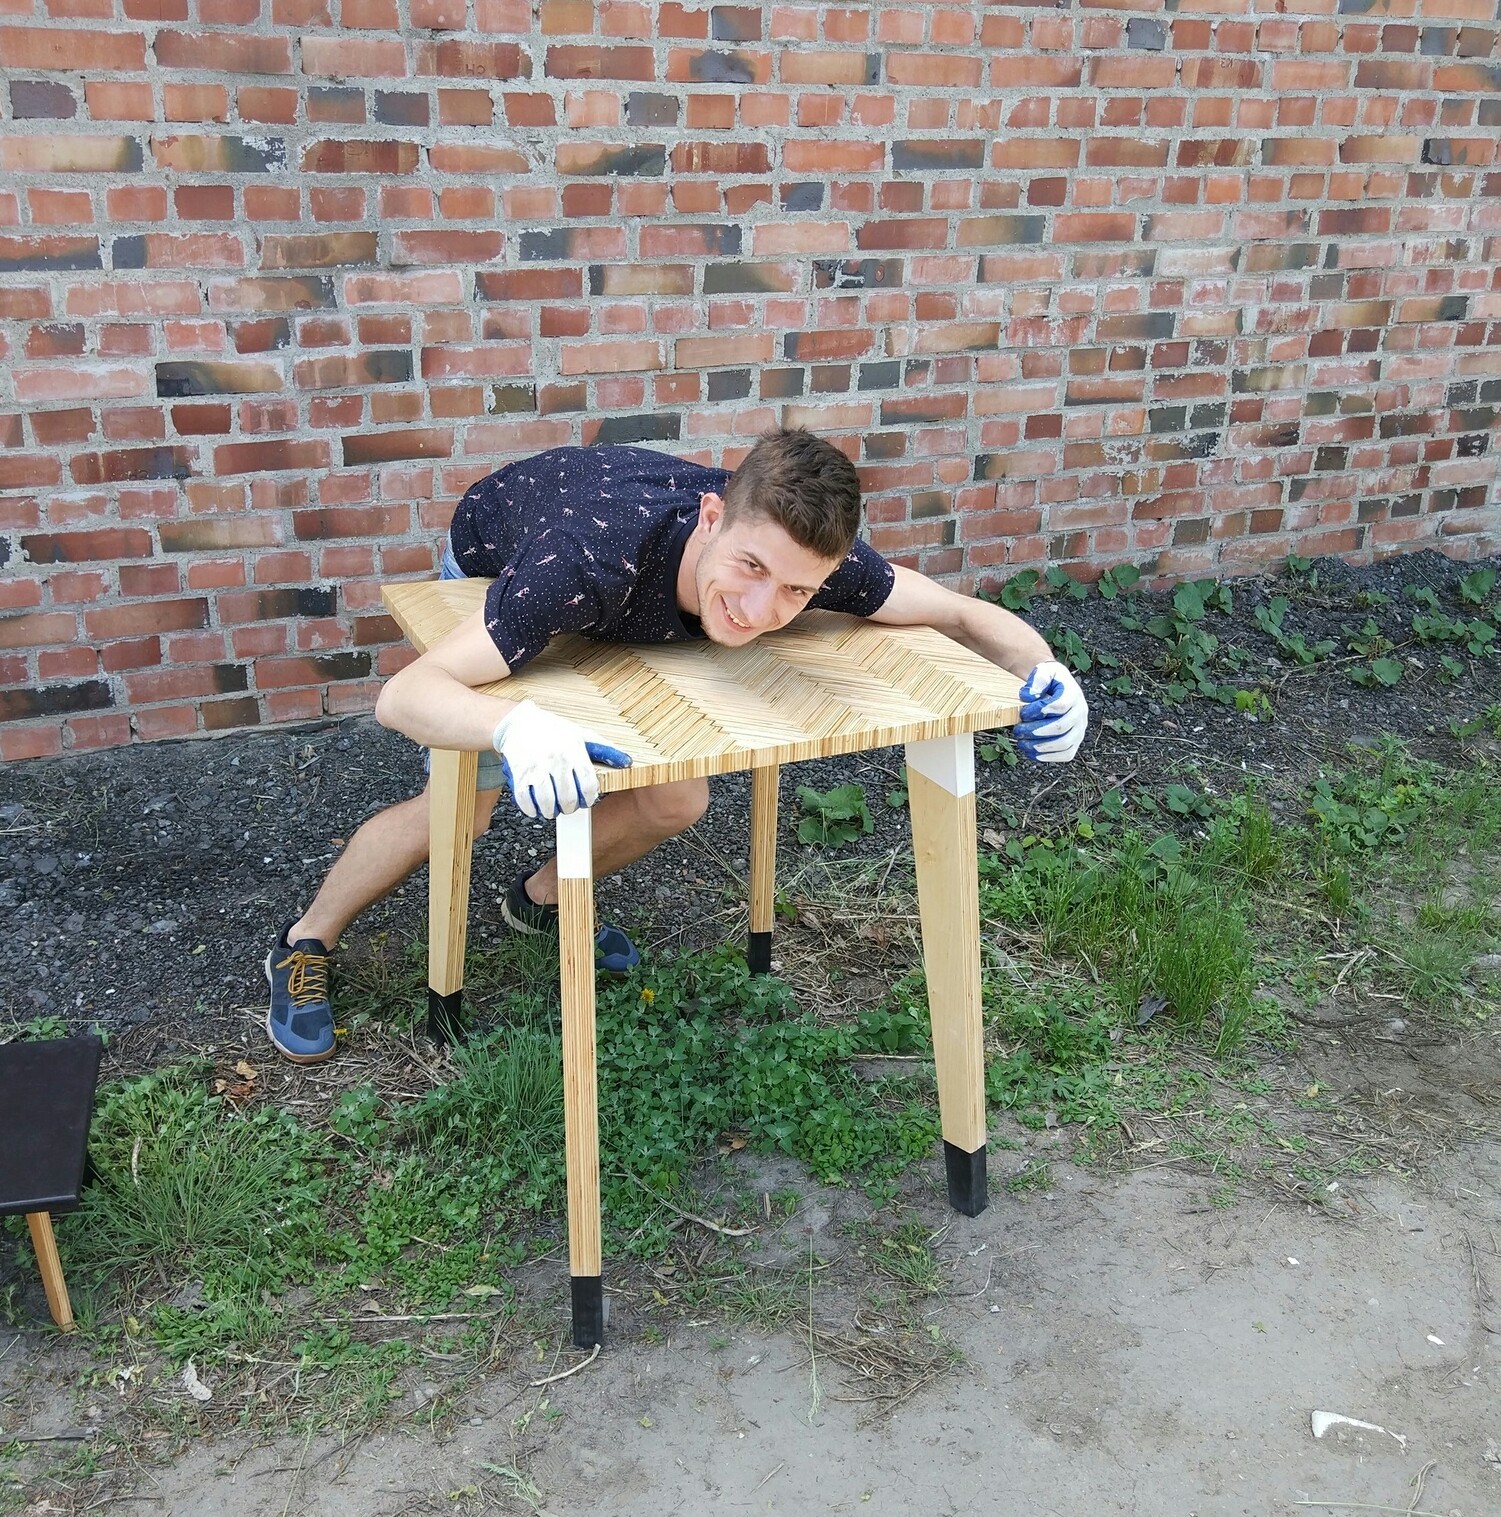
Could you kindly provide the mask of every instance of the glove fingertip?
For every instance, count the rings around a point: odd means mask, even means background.
[[[633,762],[631,755],[610,745],[595,741],[587,741],[586,750],[591,760],[609,767],[620,769],[631,767]]]

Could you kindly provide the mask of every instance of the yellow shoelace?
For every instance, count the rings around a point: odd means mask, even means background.
[[[280,970],[291,966],[288,987],[293,1007],[298,1007],[327,1000],[327,959],[323,956],[295,950],[275,967]]]

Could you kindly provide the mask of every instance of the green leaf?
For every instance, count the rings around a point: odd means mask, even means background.
[[[1401,679],[1403,672],[1403,666],[1400,661],[1389,658],[1377,658],[1370,665],[1371,672],[1382,685],[1388,687],[1395,686]]]

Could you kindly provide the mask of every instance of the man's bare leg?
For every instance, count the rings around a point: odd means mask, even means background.
[[[360,827],[334,863],[308,910],[287,929],[288,942],[311,938],[331,947],[349,924],[365,908],[387,895],[427,860],[429,852],[429,797],[425,792],[376,814]],[[708,803],[707,781],[692,780],[604,796],[593,808],[594,875],[597,879],[625,867],[698,820]],[[556,863],[550,859],[528,880],[528,893],[540,905],[557,900]],[[485,831],[501,792],[492,790],[476,795],[475,834]]]
[[[691,826],[703,815],[708,803],[708,781],[697,779],[608,794],[596,803],[592,811],[593,876],[596,880],[616,872],[643,857],[662,842]],[[558,897],[556,858],[551,858],[531,875],[526,883],[527,896],[537,905],[556,904]]]
[[[379,812],[359,828],[334,863],[307,911],[287,929],[287,940],[293,942],[312,937],[331,948],[351,921],[364,909],[391,892],[429,858],[429,799],[426,789],[420,795]],[[484,832],[501,791],[480,791],[476,797],[475,832]]]

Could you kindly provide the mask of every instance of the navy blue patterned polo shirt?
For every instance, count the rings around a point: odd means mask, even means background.
[[[568,631],[611,642],[671,643],[703,637],[697,619],[678,610],[675,587],[686,541],[697,523],[703,493],[724,494],[730,472],[690,463],[650,450],[625,446],[561,447],[508,465],[474,484],[462,499],[450,527],[450,545],[465,576],[494,578],[485,598],[485,624],[512,673],[539,654],[554,635]],[[868,616],[885,604],[895,578],[889,563],[865,543],[859,541],[809,602],[812,607]]]

